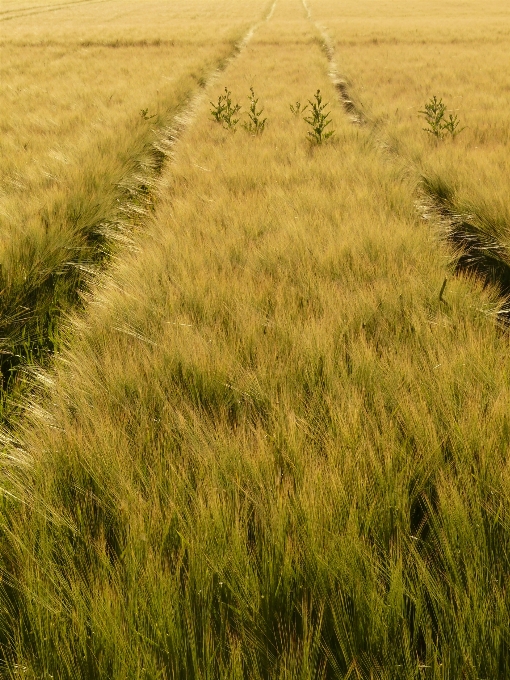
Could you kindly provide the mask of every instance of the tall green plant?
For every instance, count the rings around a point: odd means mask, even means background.
[[[246,130],[252,134],[257,135],[262,133],[266,124],[267,118],[260,118],[264,110],[263,108],[257,109],[259,99],[255,97],[254,88],[250,87],[250,105],[248,113],[249,118],[248,122],[245,122],[243,126]]]
[[[425,109],[418,112],[424,116],[427,127],[422,129],[437,139],[443,139],[448,133],[453,138],[463,130],[458,128],[460,123],[457,114],[450,114],[447,120],[446,113],[447,106],[443,101],[434,96],[425,105]]]
[[[305,105],[303,108],[300,101],[296,101],[295,105],[291,104],[290,105],[290,109],[291,113],[297,117],[298,116],[306,111],[309,105]]]
[[[308,133],[309,142],[319,145],[334,135],[335,131],[331,130],[326,131],[326,128],[331,124],[330,113],[325,111],[329,103],[324,103],[319,89],[314,96],[314,101],[308,100],[310,107],[310,114],[302,119],[312,128]]]
[[[241,105],[237,103],[234,105],[232,104],[231,91],[225,86],[224,94],[220,95],[216,104],[210,102],[213,108],[211,110],[211,114],[215,121],[221,124],[225,128],[234,130],[239,120],[237,116],[241,109]]]

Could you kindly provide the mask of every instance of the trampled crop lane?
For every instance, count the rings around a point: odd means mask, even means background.
[[[143,229],[145,220],[154,210],[157,197],[158,179],[167,160],[173,157],[176,141],[193,120],[197,108],[204,98],[204,87],[215,79],[224,68],[243,51],[262,21],[268,18],[274,10],[276,1],[268,9],[265,17],[250,26],[243,37],[234,45],[226,58],[222,55],[190,97],[186,92],[183,102],[170,122],[164,120],[150,132],[154,142],[142,154],[131,162],[131,173],[121,178],[115,190],[117,194],[114,213],[110,206],[98,206],[93,223],[81,225],[78,234],[70,234],[62,247],[46,247],[20,283],[5,268],[1,272],[7,280],[3,286],[1,323],[2,333],[0,360],[3,378],[3,387],[0,391],[5,410],[4,415],[9,418],[11,406],[7,407],[10,393],[14,390],[22,395],[32,384],[31,376],[37,374],[41,364],[46,365],[57,344],[62,315],[67,315],[74,307],[83,305],[85,291],[93,289],[97,276],[103,273],[110,253],[134,247],[133,231]],[[11,261],[16,259],[17,241],[11,245]],[[49,255],[57,262],[53,267],[43,259]],[[59,299],[54,290],[62,291],[63,285],[66,294]],[[51,235],[52,224],[49,219],[46,233]],[[14,403],[15,411],[21,398],[18,393]],[[92,244],[83,244],[84,232]],[[16,267],[18,278],[23,264],[19,255],[21,264]],[[49,7],[47,11],[65,6]]]
[[[422,181],[417,183],[415,204],[417,212],[422,219],[437,226],[440,240],[449,243],[453,250],[454,274],[474,275],[482,282],[483,286],[492,286],[499,294],[500,304],[495,317],[505,325],[510,324],[510,249],[506,238],[497,238],[498,226],[485,219],[482,215],[462,213],[456,205],[452,195],[443,195],[434,188],[434,183],[442,181],[439,177],[430,182],[428,177],[422,177]],[[335,46],[326,27],[319,22],[314,22],[307,0],[302,0],[306,15],[320,33],[330,66],[329,75],[338,93],[340,101],[353,124],[370,124],[378,145],[385,150],[391,149],[390,157],[396,155],[407,164],[414,175],[420,177],[420,169],[411,162],[409,158],[400,155],[393,144],[389,144],[376,123],[368,118],[360,104],[350,95],[347,82],[340,74],[335,57]],[[507,234],[510,229],[510,225],[506,225]],[[443,286],[440,296],[442,300]]]
[[[340,100],[352,122],[356,124],[364,124],[366,121],[364,113],[352,99],[349,94],[347,84],[344,78],[341,77],[335,58],[335,50],[333,42],[327,30],[322,24],[315,22],[314,24],[323,39],[324,50],[329,62],[329,75],[331,80],[337,91]],[[307,0],[301,0],[306,13],[307,18],[312,22],[312,15]]]

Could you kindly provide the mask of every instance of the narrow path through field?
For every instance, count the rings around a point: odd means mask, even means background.
[[[94,278],[102,273],[111,254],[133,246],[133,232],[143,230],[145,221],[155,208],[158,180],[165,164],[174,155],[176,142],[194,119],[197,109],[204,100],[204,88],[212,83],[218,76],[246,47],[256,30],[273,12],[277,1],[268,7],[265,17],[251,26],[225,57],[222,47],[215,66],[203,79],[202,85],[195,85],[195,93],[180,104],[177,111],[158,128],[149,130],[150,138],[142,155],[128,164],[130,175],[120,178],[113,212],[110,204],[93,209],[94,219],[89,223],[78,213],[75,217],[76,225],[64,224],[69,233],[54,245],[52,238],[52,224],[48,223],[46,235],[34,253],[32,243],[21,235],[18,243],[12,245],[11,260],[16,261],[18,247],[20,264],[27,270],[23,280],[19,282],[20,272],[10,275],[5,266],[1,272],[5,278],[1,303],[0,339],[0,365],[3,381],[0,397],[4,402],[14,390],[21,390],[21,395],[4,407],[4,416],[8,418],[12,407],[16,413],[18,403],[23,403],[25,392],[33,382],[30,377],[33,367],[47,363],[52,354],[59,332],[62,317],[83,304],[85,291],[93,287]],[[32,256],[28,264],[22,258],[25,249]],[[87,206],[79,206],[85,214]],[[111,191],[112,187],[105,187],[107,193]]]
[[[424,176],[417,189],[415,205],[420,217],[439,226],[441,239],[453,246],[455,262],[454,273],[474,275],[479,278],[484,285],[493,285],[498,292],[502,302],[496,318],[507,325],[510,321],[510,249],[494,235],[494,226],[484,223],[484,219],[476,215],[459,214],[451,195],[442,194],[441,177],[431,181]],[[339,72],[335,57],[335,47],[327,29],[319,22],[314,23],[324,42],[324,49],[330,64],[329,74],[346,112],[354,124],[365,124],[370,122],[363,110],[349,93],[348,84]],[[387,143],[374,123],[371,127],[381,148],[389,148]],[[311,11],[306,0],[301,0],[308,19],[313,22]],[[419,170],[413,166],[411,171],[419,177]],[[397,153],[394,148],[390,154]],[[408,158],[405,163],[410,163]]]
[[[329,62],[329,75],[333,84],[337,91],[340,100],[346,112],[350,117],[351,121],[356,124],[364,124],[366,120],[363,112],[355,103],[349,95],[347,83],[341,76],[335,58],[335,50],[333,42],[326,28],[318,22],[313,23],[323,39],[324,50]],[[301,0],[306,13],[307,18],[312,21],[312,15],[310,9],[306,0]]]

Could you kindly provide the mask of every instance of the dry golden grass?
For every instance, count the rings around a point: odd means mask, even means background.
[[[7,8],[0,17],[2,31],[0,103],[2,110],[0,157],[0,364],[1,375],[0,406],[4,405],[6,391],[19,388],[19,367],[26,362],[43,361],[58,345],[59,318],[78,303],[88,275],[109,255],[115,239],[124,241],[152,202],[151,185],[164,157],[153,145],[166,132],[170,136],[173,117],[205,83],[210,74],[236,51],[237,42],[263,13],[265,8],[226,1],[217,3],[199,2],[84,2],[77,5],[50,3],[21,18]]]
[[[309,0],[312,18],[327,28],[337,46],[336,59],[341,72],[348,80],[352,95],[360,102],[386,142],[426,176],[439,175],[455,189],[458,206],[478,208],[494,219],[510,222],[510,165],[510,115],[508,104],[510,85],[510,19],[505,0],[492,0],[481,5],[476,0],[439,2],[418,0],[384,3],[367,0],[343,2],[341,6],[329,0]],[[453,143],[449,140],[437,145],[423,130],[424,121],[419,112],[433,95],[443,98],[451,112],[457,113],[465,129]]]
[[[260,19],[261,5],[251,5],[224,0],[217,2],[209,0],[186,2],[179,0],[169,3],[157,0],[85,0],[74,2],[64,2],[53,0],[25,10],[19,10],[4,3],[0,19],[3,40],[16,43],[51,42],[103,43],[158,42],[198,44],[220,40],[230,33],[244,30],[247,19]]]
[[[258,16],[257,11],[228,1],[217,4],[185,2],[121,2],[78,3],[78,7],[46,3],[38,16],[14,18],[5,9],[2,38],[0,45],[1,78],[0,105],[2,112],[0,151],[0,262],[4,259],[2,251],[22,234],[45,230],[53,208],[75,192],[89,169],[103,175],[114,169],[115,156],[132,154],[132,140],[163,119],[182,102],[200,79],[205,77],[216,61],[229,52],[233,43]],[[144,108],[156,119],[146,123],[139,115]]]
[[[298,0],[279,0],[269,21],[260,27],[245,50],[206,91],[194,124],[184,134],[161,182],[157,209],[131,251],[121,253],[69,331],[68,346],[4,450],[1,556],[3,569],[0,639],[6,677],[117,678],[300,678],[490,678],[509,676],[508,620],[510,609],[508,578],[510,487],[507,451],[510,442],[508,338],[493,324],[490,295],[464,279],[452,280],[439,300],[448,258],[414,212],[414,178],[399,171],[375,145],[370,128],[352,127],[335,95],[317,32]],[[216,99],[226,85],[244,106],[252,85],[269,120],[261,136],[225,130],[210,118],[208,99]],[[291,114],[289,104],[309,98],[319,87],[330,103],[336,136],[321,148],[309,146],[305,123]]]

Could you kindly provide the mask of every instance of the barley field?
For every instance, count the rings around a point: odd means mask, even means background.
[[[508,165],[507,72],[510,21],[504,2],[350,0],[242,0],[27,2],[5,0],[0,10],[2,133],[0,140],[3,404],[0,529],[0,677],[81,679],[478,680],[510,676],[510,466],[510,370],[507,317]],[[440,139],[427,132],[422,110],[434,96],[442,99],[463,130]]]
[[[379,142],[404,159],[421,178],[425,192],[441,202],[454,215],[468,216],[469,225],[458,225],[457,231],[479,246],[473,249],[471,267],[479,270],[490,279],[493,269],[499,270],[499,279],[508,295],[510,253],[507,226],[510,220],[508,195],[510,178],[508,150],[510,124],[507,102],[510,85],[510,56],[509,21],[505,5],[498,1],[484,3],[482,12],[477,2],[415,3],[395,1],[390,5],[366,0],[342,3],[342,11],[338,11],[338,3],[327,0],[312,0],[313,18],[322,30],[327,32],[336,50],[336,60],[342,77],[348,82],[352,98],[377,131]],[[434,144],[434,138],[423,133],[424,121],[417,125],[419,114],[426,102],[434,95],[445,100],[450,114],[458,116],[462,132],[447,144]]]
[[[154,153],[155,131],[164,129],[198,86],[204,85],[209,73],[223,63],[262,10],[229,2],[128,2],[87,0],[76,3],[56,3],[26,7],[14,2],[3,5],[0,14],[0,105],[2,109],[0,148],[0,257],[1,271],[0,332],[1,368],[4,386],[18,386],[24,380],[19,370],[20,363],[44,360],[59,344],[58,320],[80,300],[76,297],[86,272],[95,266],[114,242],[128,239],[126,199],[142,192],[146,199],[153,174],[158,172],[162,154]]]

